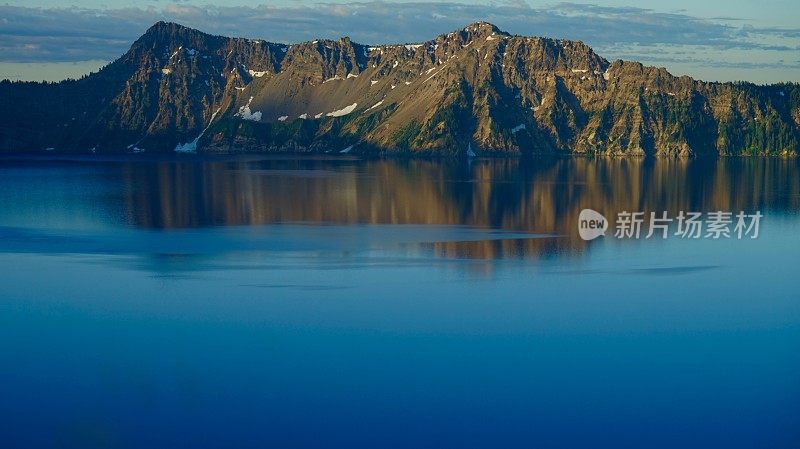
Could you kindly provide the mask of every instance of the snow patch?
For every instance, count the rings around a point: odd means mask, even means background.
[[[337,75],[334,76],[334,77],[327,79],[323,81],[323,84],[328,82],[330,81],[341,80],[345,79]]]
[[[314,118],[317,119],[321,118],[323,115],[323,113],[319,113],[315,115]]]
[[[234,116],[242,118],[243,120],[256,121],[260,121],[263,114],[259,111],[251,112],[250,105],[253,99],[252,95],[248,101],[248,103],[244,106],[240,107],[238,112]]]
[[[350,152],[353,148],[355,146],[351,145],[349,146],[339,152],[345,154]]]
[[[306,119],[308,118],[308,114],[306,113],[304,113],[300,115],[297,117],[300,119]]]
[[[199,140],[209,128],[213,122],[217,114],[220,112],[221,108],[218,108],[212,115],[208,124],[203,130],[193,141],[183,144],[179,144],[175,147],[174,151],[180,153],[196,153],[197,148],[197,144]]]
[[[288,118],[288,116],[280,116],[278,119],[278,121],[283,122],[287,120]]]
[[[358,75],[350,73],[347,76],[348,80],[350,78],[356,78],[360,75]]]
[[[370,81],[371,85],[374,85],[380,81],[372,80]]]
[[[353,112],[357,106],[357,102],[343,108],[339,110],[334,111],[327,114],[326,115],[330,117],[338,117],[343,116],[349,114]]]
[[[268,73],[265,71],[260,71],[248,70],[248,72],[251,76],[256,77],[262,77]]]
[[[172,73],[171,69],[167,68],[162,68],[161,72],[163,73],[161,74],[168,75]]]
[[[392,68],[396,68],[399,64],[399,61],[395,61],[392,67]]]
[[[383,100],[381,100],[366,110],[371,110],[379,106],[383,103]]]
[[[571,71],[574,73],[587,73],[588,71],[588,69],[572,69]]]
[[[408,50],[415,50],[423,45],[424,44],[413,44],[411,45],[405,45],[404,47]]]
[[[512,134],[514,134],[522,130],[526,129],[526,125],[524,124],[520,124],[511,129]]]

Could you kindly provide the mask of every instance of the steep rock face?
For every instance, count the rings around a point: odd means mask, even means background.
[[[476,23],[424,43],[367,47],[344,38],[285,45],[256,40],[212,36],[175,24],[159,22],[148,30],[122,57],[99,72],[78,80],[52,84],[0,82],[0,99],[6,106],[0,114],[0,149],[7,151],[38,151],[46,149],[76,152],[175,151],[230,152],[296,151],[433,154],[576,154],[685,156],[702,155],[796,155],[800,138],[800,85],[757,86],[745,83],[707,83],[669,74],[666,70],[626,61],[607,61],[581,42],[508,35],[489,23]]]

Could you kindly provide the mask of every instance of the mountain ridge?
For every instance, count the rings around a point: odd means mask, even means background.
[[[0,82],[0,101],[6,105],[0,113],[0,151],[123,152],[333,152],[456,156],[557,154],[690,156],[709,155],[797,155],[800,138],[800,85],[790,83],[762,86],[745,83],[704,82],[631,61],[608,61],[581,41],[510,35],[488,22],[477,22],[421,43],[366,46],[345,37],[288,44],[213,35],[174,23],[157,22],[132,44],[128,52],[96,73],[77,80],[54,83]]]

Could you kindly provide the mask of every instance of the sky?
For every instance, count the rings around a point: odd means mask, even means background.
[[[364,44],[423,42],[476,21],[487,21],[512,34],[583,40],[608,60],[626,59],[666,68],[672,73],[710,81],[800,82],[800,4],[795,0],[734,0],[720,1],[676,0],[669,2],[647,0],[633,1],[549,2],[522,0],[479,2],[437,1],[306,1],[220,0],[213,2],[201,0],[162,1],[158,0],[12,0],[0,5],[0,79],[25,80],[58,80],[94,71],[123,54],[137,37],[158,20],[172,21],[210,33],[287,43],[345,36]]]

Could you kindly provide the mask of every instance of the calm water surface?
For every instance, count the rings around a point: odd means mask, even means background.
[[[680,161],[553,159],[461,163],[268,158],[190,159],[26,159],[5,157],[0,168],[0,447],[244,448],[419,447],[654,447],[800,448],[800,167],[795,160]],[[762,211],[758,239],[614,239],[613,232],[588,243],[577,237],[577,218],[584,207],[612,216],[621,211]]]

